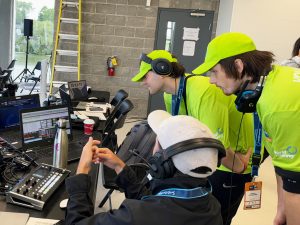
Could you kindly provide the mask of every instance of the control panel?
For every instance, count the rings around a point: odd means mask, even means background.
[[[11,191],[7,192],[6,197],[7,202],[27,207],[39,210],[42,210],[45,204],[50,197],[65,179],[70,173],[70,171],[65,169],[57,168],[50,165],[45,164],[41,164],[33,170],[18,183],[14,187]]]

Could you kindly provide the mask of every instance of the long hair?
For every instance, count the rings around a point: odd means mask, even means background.
[[[242,60],[244,67],[243,71],[242,72],[242,77],[246,75],[250,77],[252,77],[252,79],[251,83],[253,83],[258,82],[261,75],[265,75],[268,71],[270,71],[272,67],[272,63],[274,62],[274,55],[272,52],[255,50],[248,52],[244,53],[223,59],[219,62],[219,63],[225,71],[227,75],[227,77],[236,79],[236,80],[240,78],[239,74],[235,65],[235,60],[238,59]]]
[[[185,68],[178,62],[173,62],[171,63],[172,65],[172,69],[173,67],[172,73],[168,76],[172,78],[177,78],[183,76],[184,76],[185,72]],[[172,54],[172,58],[174,58],[178,60],[176,56]]]
[[[292,53],[292,57],[297,56],[299,55],[300,45],[300,38],[298,38],[294,45]]]

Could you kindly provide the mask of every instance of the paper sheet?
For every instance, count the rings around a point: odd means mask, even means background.
[[[29,217],[29,214],[27,213],[23,213],[5,212],[0,212],[1,224],[10,225],[25,225]]]
[[[94,111],[75,111],[74,114],[78,116],[81,119],[85,119],[85,118],[90,116],[97,117],[101,120],[106,120],[106,118],[102,112]]]
[[[191,40],[198,41],[199,39],[199,33],[200,29],[199,27],[197,28],[189,28],[185,27],[183,28],[184,30],[182,39],[185,40]]]
[[[59,221],[59,220],[48,219],[44,219],[40,218],[30,217],[26,225],[53,225]]]
[[[195,41],[184,41],[183,46],[183,50],[182,55],[185,56],[194,56],[195,51],[195,47],[196,43]]]

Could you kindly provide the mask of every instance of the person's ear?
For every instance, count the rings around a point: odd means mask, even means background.
[[[244,67],[243,61],[240,59],[235,59],[234,63],[235,67],[239,74],[242,74]]]

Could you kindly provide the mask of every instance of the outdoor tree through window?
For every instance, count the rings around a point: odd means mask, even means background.
[[[15,8],[16,6],[15,15],[16,20],[15,31],[15,57],[17,60],[16,65],[14,71],[13,77],[15,77],[22,72],[25,67],[26,47],[26,38],[24,35],[24,19],[33,19],[33,35],[34,36],[30,37],[28,51],[29,49],[28,62],[28,69],[31,71],[38,61],[45,59],[49,59],[53,48],[54,15],[54,0],[16,0]]]

